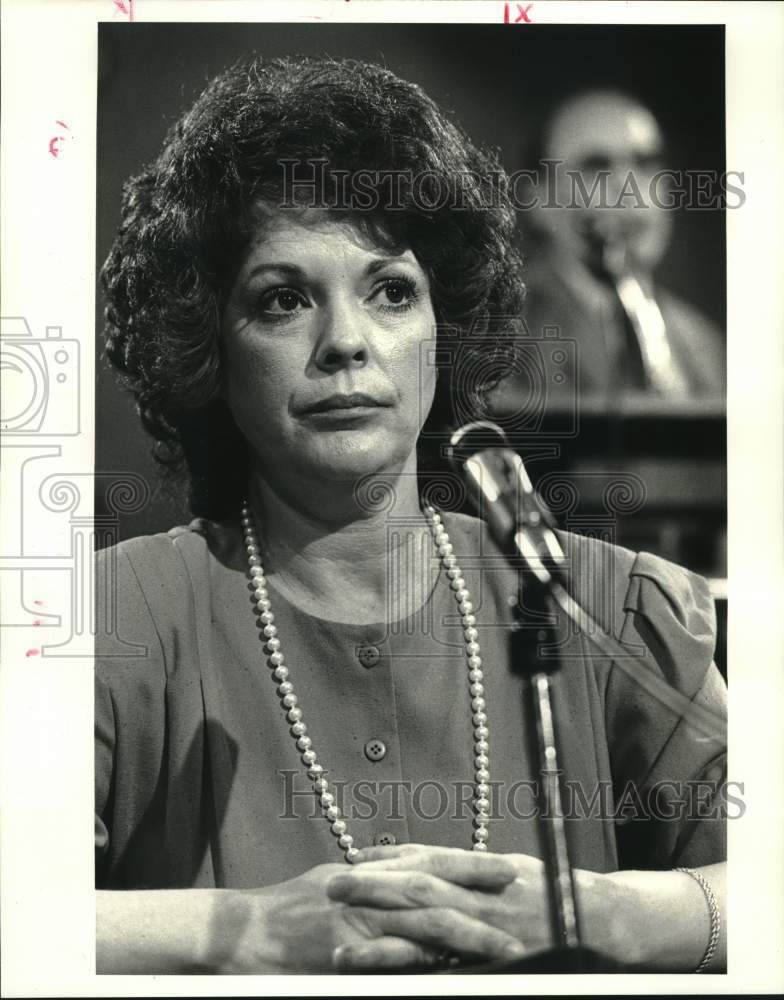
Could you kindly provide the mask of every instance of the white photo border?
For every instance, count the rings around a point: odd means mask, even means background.
[[[79,411],[38,439],[32,452],[3,441],[0,568],[11,570],[4,588],[0,701],[2,825],[2,993],[6,996],[142,996],[441,994],[443,979],[411,976],[333,977],[96,976],[94,963],[92,667],[89,650],[74,648],[59,657],[34,652],[57,636],[58,621],[46,608],[57,608],[68,558],[84,540],[54,515],[60,503],[76,503],[87,534],[92,516],[91,486],[75,499],[53,481],[40,511],[22,491],[28,461],[56,458],[57,473],[88,485],[94,462],[95,239],[97,24],[108,21],[165,22],[267,21],[489,23],[503,20],[504,3],[435,0],[290,0],[274,3],[246,0],[5,0],[2,7],[2,317],[25,317],[35,339],[61,337],[79,381]],[[453,994],[572,994],[777,992],[784,988],[784,807],[784,599],[782,488],[784,373],[784,307],[782,300],[784,205],[784,65],[784,6],[758,3],[558,2],[535,0],[528,13],[535,24],[722,24],[726,25],[727,164],[745,173],[746,203],[727,215],[728,375],[730,779],[744,783],[745,816],[729,824],[729,973],[720,976],[644,975],[449,977]],[[25,595],[33,595],[39,627],[16,611],[20,596],[14,559],[37,554],[42,568],[26,572]],[[24,538],[18,538],[21,510],[25,509]]]

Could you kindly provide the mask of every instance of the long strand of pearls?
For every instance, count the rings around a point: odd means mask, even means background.
[[[353,863],[359,854],[326,778],[324,767],[319,763],[291,682],[269,598],[252,511],[248,502],[244,500],[241,511],[241,523],[253,592],[254,609],[261,623],[267,661],[278,684],[277,691],[298,750],[326,818],[348,863]],[[489,735],[484,695],[482,661],[471,597],[440,515],[428,504],[423,509],[439,556],[460,611],[466,651],[473,726],[475,784],[473,804],[474,814],[473,851],[487,851],[490,810]]]
[[[424,511],[440,558],[459,608],[463,628],[470,686],[472,717],[474,729],[474,764],[475,770],[473,851],[487,851],[488,826],[490,810],[489,733],[484,692],[481,653],[471,597],[440,515],[430,506],[426,505]]]

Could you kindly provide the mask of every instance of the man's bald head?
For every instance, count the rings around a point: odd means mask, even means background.
[[[649,110],[633,98],[620,92],[608,90],[598,90],[583,93],[564,102],[555,113],[547,131],[545,149],[548,158],[561,159],[578,169],[584,165],[597,168],[612,167],[615,163],[646,162],[662,157],[664,144],[662,134],[656,119]]]

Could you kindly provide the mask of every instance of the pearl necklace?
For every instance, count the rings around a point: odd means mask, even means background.
[[[326,778],[324,767],[319,763],[291,682],[274,621],[250,505],[244,500],[241,512],[241,522],[253,591],[254,610],[261,622],[267,662],[278,685],[277,691],[298,750],[326,818],[348,863],[353,863],[359,854]],[[490,804],[489,743],[482,665],[475,615],[468,590],[440,515],[430,505],[424,505],[423,511],[460,612],[463,627],[471,704],[474,741],[475,788],[473,801],[474,825],[472,850],[487,851]]]

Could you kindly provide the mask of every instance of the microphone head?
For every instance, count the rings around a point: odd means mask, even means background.
[[[480,517],[487,521],[491,531],[502,548],[514,547],[533,571],[549,578],[564,561],[563,551],[553,531],[555,522],[546,506],[534,489],[521,457],[511,447],[504,430],[491,421],[475,421],[461,427],[452,434],[447,452],[450,461],[465,480]]]
[[[452,464],[459,467],[469,459],[478,453],[489,449],[504,448],[510,448],[508,439],[503,429],[493,422],[480,420],[463,425],[452,434],[447,449],[447,456]]]

